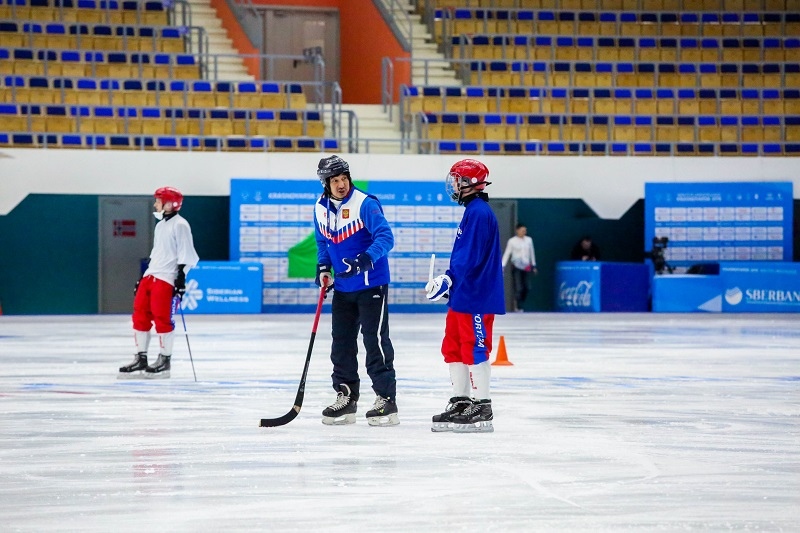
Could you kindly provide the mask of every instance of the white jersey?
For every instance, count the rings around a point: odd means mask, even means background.
[[[502,264],[504,268],[510,259],[513,266],[521,270],[525,270],[536,267],[536,261],[534,248],[532,238],[526,235],[522,237],[514,236],[509,239],[504,253],[502,259]]]
[[[183,272],[188,272],[190,268],[197,265],[199,258],[194,248],[190,224],[178,214],[170,218],[159,221],[155,227],[153,248],[150,255],[150,262],[148,268],[144,274],[146,276],[150,275],[173,285],[177,275],[179,264],[187,265]]]

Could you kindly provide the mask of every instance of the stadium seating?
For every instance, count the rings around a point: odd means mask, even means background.
[[[324,139],[325,130],[321,112],[308,110],[302,83],[250,82],[203,79],[204,67],[198,54],[187,53],[189,27],[170,25],[172,2],[99,0],[0,0],[0,139],[3,146],[63,148],[174,150],[233,150],[250,151],[295,150],[303,151],[338,150],[338,142]]]
[[[434,10],[425,11],[421,8],[432,3],[418,1],[419,8],[464,86],[401,88],[400,104],[404,135],[418,134],[422,151],[566,155],[757,155],[762,156],[797,155],[797,124],[800,120],[800,2],[796,0],[455,0],[434,2]]]

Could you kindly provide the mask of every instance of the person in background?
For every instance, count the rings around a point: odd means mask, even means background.
[[[512,267],[512,276],[515,294],[516,311],[521,312],[529,291],[528,273],[535,275],[538,273],[533,242],[531,237],[527,235],[527,227],[520,222],[515,229],[515,235],[508,240],[502,259],[502,267],[506,267],[510,260]]]
[[[597,245],[592,240],[591,236],[585,235],[576,243],[571,252],[571,260],[578,261],[600,261],[600,251]]]
[[[132,320],[137,353],[132,363],[119,369],[118,379],[139,378],[142,374],[147,378],[170,378],[170,362],[174,341],[174,324],[173,317],[175,297],[181,298],[185,292],[186,273],[199,262],[199,258],[194,248],[190,225],[179,213],[183,200],[183,195],[178,189],[171,187],[161,187],[155,191],[154,216],[159,221],[155,226],[153,248],[150,255],[149,266],[135,286]],[[152,366],[148,366],[147,355],[153,324],[159,337],[160,351],[157,359]]]
[[[489,198],[484,189],[492,182],[487,181],[489,170],[482,162],[472,159],[465,159],[453,164],[446,178],[446,190],[451,199],[466,207],[458,227],[447,272],[428,281],[425,288],[427,298],[432,301],[448,297],[448,306],[441,352],[448,366],[452,387],[452,394],[445,411],[432,417],[432,432],[493,432],[493,414],[490,393],[490,359],[494,318],[505,313],[502,261],[498,221],[489,204]]]
[[[335,155],[320,160],[316,172],[324,191],[315,205],[315,232],[318,260],[316,282],[319,287],[334,287],[331,309],[332,333],[331,361],[333,365],[332,384],[338,396],[332,405],[323,410],[323,423],[327,425],[354,424],[360,390],[358,367],[358,334],[360,329],[366,353],[365,362],[376,398],[372,408],[365,413],[370,426],[390,426],[399,424],[393,346],[389,335],[388,306],[387,300],[390,275],[387,255],[394,246],[394,237],[378,199],[353,186],[348,162]]]

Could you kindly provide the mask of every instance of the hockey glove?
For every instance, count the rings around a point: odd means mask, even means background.
[[[185,265],[178,265],[178,273],[174,283],[173,296],[177,296],[182,299],[182,298],[185,293],[186,289],[185,284],[186,282],[184,270]]]
[[[355,259],[347,258],[342,259],[342,262],[347,266],[346,270],[338,275],[341,278],[347,278],[352,277],[373,269],[373,263],[369,255],[365,253],[360,253]]]
[[[436,301],[442,298],[442,297],[449,298],[449,292],[452,282],[450,278],[447,274],[443,274],[436,277],[428,282],[425,287],[427,298],[432,301]]]
[[[318,264],[317,267],[315,282],[317,286],[322,287],[323,283],[326,288],[326,294],[325,298],[327,298],[327,293],[333,289],[334,282],[332,274],[331,266],[326,264]]]

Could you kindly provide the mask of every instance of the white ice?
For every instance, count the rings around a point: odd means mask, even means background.
[[[323,314],[313,353],[305,401],[297,419],[282,428],[259,428],[259,419],[279,416],[291,409],[308,346],[312,315],[186,316],[189,339],[198,381],[194,382],[182,323],[178,322],[171,380],[117,381],[117,368],[132,361],[133,340],[128,316],[0,317],[0,531],[199,531],[481,532],[486,531],[800,531],[800,321],[793,315],[517,314],[498,317],[495,326],[495,349],[502,334],[512,366],[492,366],[494,434],[431,433],[430,417],[443,409],[451,393],[447,369],[439,353],[445,315],[391,315],[401,425],[370,428],[363,417],[373,400],[364,370],[358,422],[350,426],[323,426],[320,413],[336,397],[330,385],[330,316]]]

